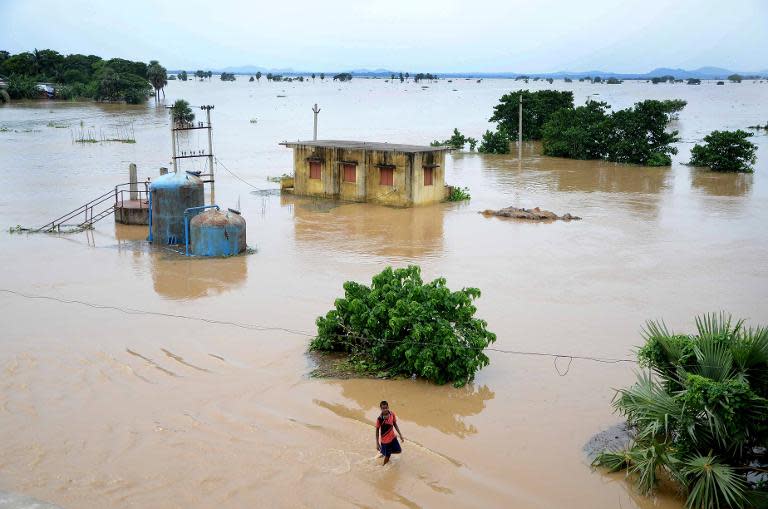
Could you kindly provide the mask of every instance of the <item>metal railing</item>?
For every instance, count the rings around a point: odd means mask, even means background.
[[[144,201],[149,196],[148,182],[141,182],[144,186],[143,190],[124,189],[127,185],[131,187],[132,183],[117,184],[113,189],[97,197],[69,212],[47,223],[35,231],[42,232],[61,232],[61,228],[69,226],[77,230],[89,228],[95,223],[114,213],[115,209],[123,204],[125,193],[129,193],[129,200],[135,199],[139,200],[141,209]],[[75,219],[82,215],[82,220]],[[138,187],[137,183],[132,184]]]

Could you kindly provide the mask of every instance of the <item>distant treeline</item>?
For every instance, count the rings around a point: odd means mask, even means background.
[[[145,102],[154,89],[159,92],[167,82],[166,70],[155,61],[147,63],[116,58],[105,60],[95,55],[72,54],[63,55],[56,51],[47,49],[11,54],[6,51],[0,51],[0,74],[7,79],[7,92],[11,99],[32,99],[45,96],[63,99],[87,98],[102,101],[122,101],[133,104]],[[53,92],[39,86],[40,83],[53,84]]]

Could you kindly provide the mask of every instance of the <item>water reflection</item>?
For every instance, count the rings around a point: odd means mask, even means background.
[[[383,381],[350,379],[351,380],[332,380],[327,383],[341,387],[342,396],[357,403],[357,408],[351,408],[339,403],[332,403],[314,399],[315,403],[343,417],[369,423],[371,413],[375,412],[380,399],[387,399],[395,412],[400,414],[404,420],[425,427],[433,428],[443,433],[464,437],[479,432],[474,424],[465,422],[465,418],[481,413],[485,407],[486,402],[494,398],[494,393],[487,385],[477,386],[471,384],[459,389],[447,386],[437,386],[424,382],[402,381],[381,382]]]
[[[205,259],[201,258],[187,258],[180,254],[160,252],[154,248],[148,255],[150,262],[154,289],[158,295],[169,299],[180,300],[189,300],[223,293],[241,286],[247,281],[247,255],[243,255],[226,258]]]
[[[281,205],[292,207],[294,219],[294,233],[298,242],[313,249],[341,250],[355,253],[412,259],[433,255],[443,250],[445,204],[439,204],[408,208],[394,208],[365,203],[346,203],[329,200],[287,196],[281,196]]]
[[[712,196],[745,196],[751,192],[753,181],[753,174],[737,173],[724,173],[716,172],[701,168],[690,168],[690,174],[691,184],[692,188],[703,192]]]

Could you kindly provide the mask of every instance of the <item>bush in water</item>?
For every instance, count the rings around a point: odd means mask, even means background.
[[[748,140],[753,134],[740,130],[734,131],[714,131],[705,137],[703,145],[696,144],[691,151],[690,165],[710,167],[713,171],[732,172],[753,172],[752,166],[756,161],[756,145]]]
[[[453,292],[447,287],[445,278],[439,278],[429,283],[423,283],[418,265],[398,269],[388,268],[373,277],[371,287],[348,280],[344,285],[345,295],[335,301],[334,309],[317,319],[318,334],[311,342],[309,350],[346,353],[359,371],[372,374],[385,373],[389,376],[414,374],[438,384],[452,383],[458,388],[474,378],[475,372],[488,364],[489,360],[483,351],[497,337],[487,330],[485,321],[474,317],[476,310],[473,301],[480,296],[480,289],[468,288]]]

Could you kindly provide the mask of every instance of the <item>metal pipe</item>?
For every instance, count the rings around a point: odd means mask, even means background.
[[[214,208],[220,211],[220,207],[217,205],[208,205],[202,206],[189,208],[185,209],[184,214],[185,245],[185,256],[190,256],[189,253],[189,214],[193,212],[204,210],[210,208]],[[151,200],[150,205],[151,207]]]

